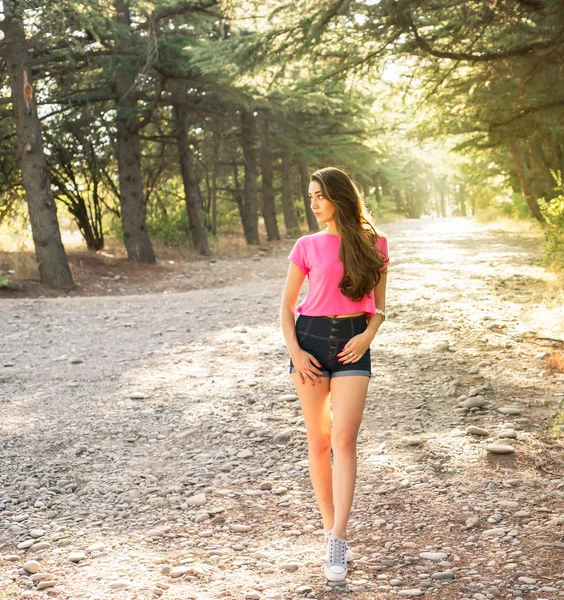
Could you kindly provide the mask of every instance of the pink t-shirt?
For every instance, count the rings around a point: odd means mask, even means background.
[[[375,314],[374,289],[360,301],[355,302],[343,295],[338,286],[343,276],[344,266],[338,255],[340,243],[340,237],[322,231],[304,236],[298,239],[287,258],[294,263],[308,276],[308,292],[303,302],[297,306],[296,311],[301,314],[312,316],[341,315],[357,313],[364,311],[368,317]],[[376,247],[382,250],[387,259],[381,270],[385,269],[389,263],[389,258],[387,238],[379,236],[376,242]]]

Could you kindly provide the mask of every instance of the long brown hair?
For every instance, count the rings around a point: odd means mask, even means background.
[[[385,237],[377,229],[372,216],[359,190],[346,173],[335,167],[328,167],[315,171],[311,176],[311,180],[319,183],[324,196],[335,205],[335,223],[340,236],[339,257],[344,266],[344,274],[339,284],[339,288],[343,295],[356,302],[369,295],[371,290],[380,283],[382,267],[386,258],[375,245],[378,237]]]

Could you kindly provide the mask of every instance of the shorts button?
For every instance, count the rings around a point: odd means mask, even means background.
[[[339,322],[335,320],[332,320],[333,325],[334,324],[337,324]]]
[[[336,337],[332,335],[329,336],[330,339],[334,339]]]

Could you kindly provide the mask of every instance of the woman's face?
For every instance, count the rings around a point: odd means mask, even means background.
[[[309,185],[309,189],[310,207],[317,219],[318,223],[326,223],[334,219],[335,207],[333,203],[323,196],[320,184],[316,181],[311,181]]]

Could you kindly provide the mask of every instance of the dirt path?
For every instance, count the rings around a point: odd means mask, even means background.
[[[535,303],[543,284],[537,239],[490,232],[464,218],[441,221],[408,221],[385,226],[391,253],[386,321],[372,344],[373,373],[359,444],[358,484],[348,532],[354,555],[346,585],[326,585],[321,569],[323,550],[321,523],[308,476],[305,430],[288,371],[288,359],[277,317],[291,240],[254,258],[218,262],[204,269],[208,289],[156,294],[4,300],[0,307],[0,598],[51,597],[70,599],[219,599],[354,598],[358,600],[424,596],[445,600],[465,598],[564,598],[564,464],[562,432],[558,441],[544,432],[564,394],[564,375],[547,367],[550,357],[561,353],[564,345],[541,338],[563,338],[564,313],[558,308],[542,323]],[[515,449],[510,455],[491,454],[485,449],[507,429],[501,441]],[[465,409],[458,405],[465,400],[485,406]],[[484,435],[466,434],[467,426],[479,427]],[[517,415],[502,414],[498,409],[511,405]]]

